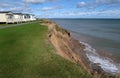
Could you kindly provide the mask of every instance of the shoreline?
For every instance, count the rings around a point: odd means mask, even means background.
[[[69,31],[62,28],[58,26],[55,22],[52,22],[48,20],[46,21],[42,24],[48,26],[49,30],[48,37],[49,35],[49,39],[52,44],[55,48],[57,52],[57,54],[72,62],[74,62],[74,63],[82,65],[90,74],[96,77],[96,76],[100,76],[101,77],[103,75],[107,77],[111,77],[115,76],[109,73],[107,73],[104,71],[103,70],[99,65],[98,63],[91,63],[87,57],[86,56],[86,52],[84,51],[85,47],[85,45],[81,43],[77,40],[76,41],[73,37],[72,39],[71,32],[69,32]]]
[[[79,32],[71,31],[72,34],[75,39],[82,41],[87,43],[94,47],[96,49],[103,52],[106,52],[106,54],[110,54],[113,55],[116,59],[118,59],[119,62],[120,62],[119,59],[120,59],[120,57],[119,54],[116,54],[116,52],[119,52],[119,50],[116,50],[118,47],[117,46],[120,43],[116,44],[116,45],[114,44],[114,41],[110,40],[107,41],[108,40],[103,38],[103,40],[106,40],[102,42],[102,38],[97,38],[98,37],[90,36],[91,35],[83,34],[83,33],[78,33]],[[109,46],[105,44],[107,44],[110,43]],[[109,49],[112,48],[113,46],[114,50],[111,49]],[[117,48],[114,47],[114,45],[116,46]],[[99,42],[102,42],[102,43],[99,43]],[[103,46],[101,45],[103,43]],[[108,46],[106,47],[106,46]],[[109,47],[111,47],[109,48]],[[95,40],[95,41],[94,40]],[[97,41],[98,40],[98,41]],[[100,41],[101,40],[101,41]],[[105,45],[106,45],[106,46]],[[115,53],[114,53],[115,52]]]
[[[83,42],[83,44],[85,44],[87,48],[87,46],[90,46],[88,47],[89,49],[94,49],[97,54],[99,58],[99,61],[96,61],[97,63],[99,63],[101,66],[104,65],[104,68],[102,68],[106,70],[106,68],[105,67],[107,67],[107,71],[108,73],[110,72],[110,73],[115,75],[115,74],[120,74],[120,61],[119,58],[108,51],[101,50],[101,49],[95,48],[87,42],[89,42],[89,40],[85,38],[87,38],[86,36],[85,37],[83,35],[82,36],[81,35],[79,35],[76,33],[75,32],[71,32],[74,39],[74,38],[81,41],[80,42]],[[111,63],[107,65],[105,65],[105,62],[104,61],[107,61],[108,63]],[[103,59],[101,60],[102,62],[100,62],[100,59]],[[108,69],[109,67],[111,67],[111,69]],[[83,39],[82,40],[80,40],[83,37]],[[95,62],[95,60],[91,60]],[[92,51],[93,53],[94,51]],[[98,59],[97,57],[96,59]],[[83,40],[83,39],[85,39]],[[96,43],[96,44],[98,44]],[[104,62],[102,63],[102,62]],[[110,66],[110,65],[112,65]],[[108,70],[110,70],[108,71]],[[89,38],[89,37],[88,37]],[[103,61],[102,60],[103,60]],[[100,64],[101,63],[101,64]],[[103,63],[104,63],[104,64]],[[107,66],[108,66],[108,67]],[[112,68],[113,67],[113,68]],[[112,72],[111,72],[112,71]],[[114,72],[113,72],[114,71]]]

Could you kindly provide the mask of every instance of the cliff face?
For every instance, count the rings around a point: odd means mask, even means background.
[[[77,40],[72,39],[71,34],[70,32],[64,29],[60,28],[57,24],[53,22],[48,21],[46,22],[45,22],[42,24],[48,26],[49,30],[48,37],[49,35],[49,39],[57,51],[57,55],[58,54],[66,59],[70,61],[78,64],[79,63],[83,65],[85,69],[89,70],[89,66],[87,65],[89,65],[87,59],[85,58],[85,54],[83,50],[85,47],[84,45],[80,44],[79,43]]]
[[[48,35],[50,41],[56,50],[56,53],[61,56],[70,61],[83,66],[87,71],[93,75],[94,75],[95,78],[112,78],[110,77],[116,78],[118,77],[115,77],[114,76],[104,72],[99,65],[100,64],[91,64],[89,60],[87,58],[84,51],[85,47],[85,45],[78,43],[80,42],[72,38],[71,33],[68,31],[64,29],[63,29],[56,24],[56,23],[46,20],[44,20],[44,23],[42,20],[42,25],[48,26],[49,30]]]
[[[58,54],[67,59],[75,63],[79,61],[81,61],[78,56],[78,55],[75,54],[72,49],[73,49],[73,46],[76,46],[71,43],[72,42],[72,38],[71,37],[70,32],[67,31],[63,29],[58,27],[59,26],[53,25],[52,24],[53,28],[52,29],[54,30],[50,30],[49,35],[50,40],[54,46],[57,50]],[[80,49],[82,49],[81,46]]]

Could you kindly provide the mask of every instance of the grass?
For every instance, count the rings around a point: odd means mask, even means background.
[[[6,24],[8,23],[2,23],[4,24],[0,23],[0,26],[9,26],[21,24],[30,23],[30,22],[24,22],[22,23],[10,23]],[[33,21],[31,22],[36,22],[37,21]]]
[[[2,29],[0,29],[0,78],[92,78],[80,65],[74,64],[57,55],[47,39],[47,32],[48,30],[46,26],[42,26],[37,22],[35,23],[28,24],[21,26],[17,27],[13,27]]]
[[[0,26],[6,26],[13,25],[15,24],[0,24]]]

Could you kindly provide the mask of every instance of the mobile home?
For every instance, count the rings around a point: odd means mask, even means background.
[[[21,13],[14,13],[14,23],[18,23],[23,22],[23,14]]]
[[[36,20],[35,15],[31,14],[30,15],[30,21],[32,21]]]
[[[10,11],[0,11],[0,23],[14,23],[14,14]]]
[[[0,23],[16,23],[23,22],[32,21],[36,20],[35,16],[32,14],[28,14],[18,13],[14,13],[10,11],[0,11]]]
[[[23,14],[23,19],[25,22],[30,21],[30,14]]]

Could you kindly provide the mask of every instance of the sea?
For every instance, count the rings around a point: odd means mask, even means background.
[[[66,19],[60,18],[62,19],[50,19],[50,20],[55,22],[61,27],[68,30],[72,33],[72,37],[75,39],[79,40],[80,43],[85,45],[86,46],[84,50],[86,52],[86,56],[89,60],[90,62],[99,64],[104,71],[113,74],[120,74],[120,19],[78,19],[72,18]]]

